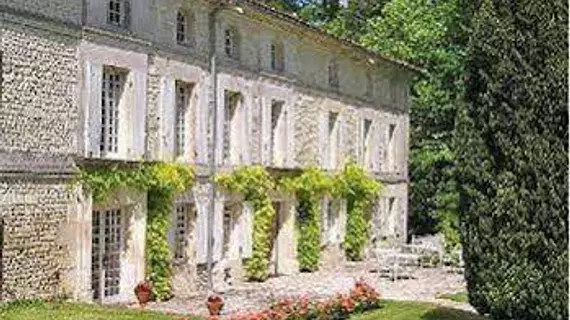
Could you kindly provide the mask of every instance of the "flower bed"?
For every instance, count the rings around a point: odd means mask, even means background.
[[[360,313],[380,307],[380,295],[375,289],[363,281],[359,279],[349,294],[339,294],[332,298],[325,300],[312,301],[305,297],[293,299],[284,299],[274,302],[269,309],[260,312],[244,313],[231,316],[228,320],[330,320],[338,320],[347,319],[351,314]]]

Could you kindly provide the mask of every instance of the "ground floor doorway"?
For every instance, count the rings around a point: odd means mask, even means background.
[[[92,246],[91,287],[94,300],[103,301],[120,294],[121,271],[122,231],[122,213],[120,209],[93,211],[92,222]]]

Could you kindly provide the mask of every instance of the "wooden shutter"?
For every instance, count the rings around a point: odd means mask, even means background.
[[[321,166],[326,168],[328,164],[328,112],[320,112],[318,116],[318,124],[319,130],[317,150],[317,157],[320,161]]]
[[[143,157],[145,153],[146,137],[146,87],[147,85],[146,72],[140,71],[134,71],[135,84],[134,88],[135,92],[135,103],[131,110],[133,113],[130,119],[134,119],[134,123],[132,124],[133,136],[133,143],[132,150],[134,158],[139,158]]]
[[[207,263],[207,226],[208,206],[208,202],[198,201],[200,202],[196,202],[196,225],[195,229],[196,235],[196,255],[197,263]]]
[[[97,63],[86,61],[85,70],[85,89],[87,106],[88,110],[87,133],[88,146],[87,151],[87,156],[100,157],[101,128],[101,104],[102,86],[103,66]]]
[[[175,80],[169,77],[164,77],[162,80],[162,86],[161,90],[162,94],[161,104],[162,118],[162,137],[163,160],[169,161],[173,159],[174,152],[175,148],[174,144],[175,128],[175,91]]]

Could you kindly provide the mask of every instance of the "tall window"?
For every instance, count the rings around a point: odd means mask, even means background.
[[[339,86],[339,76],[338,63],[336,59],[332,59],[329,63],[328,70],[328,80],[330,87],[334,88],[338,88]]]
[[[233,28],[228,28],[224,30],[224,50],[227,57],[235,59],[238,59],[239,51],[238,53],[239,43],[239,39],[237,31]]]
[[[108,24],[113,25],[119,27],[128,28],[130,25],[130,17],[131,13],[130,6],[131,5],[130,0],[108,0],[107,20]]]
[[[283,101],[273,100],[271,104],[271,120],[270,143],[270,154],[271,164],[278,166],[283,166],[285,161],[285,155],[287,147],[287,119],[285,107]]]
[[[396,125],[394,124],[389,124],[388,129],[388,134],[387,132],[388,138],[387,152],[386,159],[387,167],[387,171],[393,171],[395,168],[395,135]]]
[[[241,162],[241,152],[240,141],[245,138],[241,134],[241,124],[239,112],[242,97],[240,93],[226,90],[225,92],[224,113],[223,142],[223,159],[226,164],[236,164]]]
[[[176,40],[178,44],[185,45],[192,45],[193,22],[193,18],[192,13],[181,10],[180,9],[177,13],[176,36]]]
[[[282,72],[284,69],[284,48],[282,43],[272,43],[270,46],[271,66],[271,70],[275,72]]]
[[[371,164],[370,158],[371,156],[371,132],[372,120],[368,119],[364,119],[362,123],[363,128],[361,140],[362,146],[361,144],[362,156],[362,165],[366,168],[370,168]]]
[[[174,257],[177,262],[185,262],[188,258],[187,251],[189,242],[190,232],[190,222],[195,212],[195,207],[191,204],[177,204],[175,207],[175,230],[174,239],[175,243],[174,252]]]
[[[327,167],[330,169],[336,169],[338,165],[338,158],[340,137],[339,130],[339,117],[338,113],[334,112],[329,112],[328,119],[328,128],[327,151]]]
[[[192,91],[192,85],[181,81],[176,81],[176,88],[175,125],[176,125],[175,132],[175,152],[176,156],[185,156],[187,147],[188,119],[188,112],[190,103],[190,99]]]
[[[103,153],[118,153],[119,135],[119,106],[126,77],[126,72],[110,67],[105,67],[103,71],[101,110],[101,130],[100,151]]]

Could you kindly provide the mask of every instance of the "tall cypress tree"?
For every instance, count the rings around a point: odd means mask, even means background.
[[[568,135],[567,38],[568,12],[566,0],[483,0],[473,15],[471,36],[467,61],[466,106],[460,114],[458,122],[459,170],[461,229],[470,302],[482,313],[489,313],[493,319],[568,319]]]

